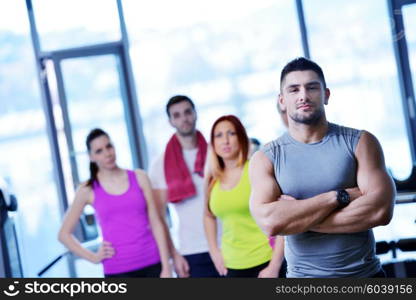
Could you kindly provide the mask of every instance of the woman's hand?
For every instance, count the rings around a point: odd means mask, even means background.
[[[160,278],[172,278],[172,270],[170,266],[162,266],[162,269],[160,274]]]
[[[103,261],[102,260],[110,258],[113,256],[114,256],[115,252],[114,248],[113,248],[111,243],[106,241],[103,241],[98,250],[94,255],[93,259],[91,261],[96,264],[97,264]]]
[[[225,266],[223,257],[221,251],[218,249],[214,249],[216,250],[211,250],[210,253],[211,258],[214,264],[216,269],[220,276],[226,276],[226,275],[228,271],[226,267]]]
[[[258,278],[278,278],[279,270],[280,269],[270,264],[258,273]]]

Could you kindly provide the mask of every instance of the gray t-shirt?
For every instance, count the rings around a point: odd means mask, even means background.
[[[357,162],[354,154],[362,131],[329,123],[328,132],[321,141],[309,144],[302,143],[293,139],[288,132],[264,146],[261,150],[273,163],[276,180],[283,194],[289,195],[299,200],[309,198],[326,192],[344,188],[357,187]],[[288,263],[288,277],[370,277],[380,270],[380,261],[375,255],[375,242],[372,229],[361,232],[341,234],[328,234],[309,231],[302,233],[285,236],[285,256]]]

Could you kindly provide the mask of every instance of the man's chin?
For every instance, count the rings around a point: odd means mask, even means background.
[[[297,123],[308,125],[313,125],[319,123],[321,116],[312,115],[310,116],[298,116],[292,117],[292,120],[296,122]]]
[[[178,134],[183,137],[186,137],[191,136],[195,134],[195,129],[191,129],[193,130],[182,131],[178,131]]]

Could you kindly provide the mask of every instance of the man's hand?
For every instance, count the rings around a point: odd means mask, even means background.
[[[190,270],[189,265],[186,259],[181,255],[175,251],[174,255],[173,256],[174,269],[176,274],[181,278],[186,278],[190,276],[189,271]]]
[[[353,201],[348,205],[342,209],[336,211],[311,229],[313,231],[324,233],[352,233],[359,232],[382,225],[388,224],[392,217],[396,192],[394,182],[386,170],[382,148],[377,139],[371,134],[364,131],[361,136],[355,152],[358,165],[357,176],[357,181],[359,192],[355,189],[347,189]]]
[[[352,201],[362,196],[362,194],[359,188],[357,187],[353,188],[349,188],[345,190],[348,192],[348,193],[350,197],[350,201]]]

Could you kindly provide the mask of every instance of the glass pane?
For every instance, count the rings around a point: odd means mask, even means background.
[[[71,59],[64,60],[61,62],[69,116],[72,132],[75,152],[80,181],[86,181],[89,177],[89,160],[85,143],[85,139],[89,131],[97,126],[108,132],[114,143],[117,153],[117,161],[120,166],[126,168],[133,168],[132,159],[129,143],[128,135],[124,113],[123,102],[120,89],[120,80],[118,70],[118,61],[116,56],[112,55],[105,55],[92,57]]]
[[[414,89],[414,95],[416,92],[416,4],[411,5],[407,5],[402,8],[404,25],[405,27],[405,35],[407,43],[409,59],[412,76],[413,83]]]
[[[57,188],[55,184],[51,153],[46,129],[45,116],[43,111],[29,31],[26,8],[23,1],[0,1],[0,39],[2,47],[0,54],[0,176],[8,181],[18,201],[18,211],[12,214],[16,225],[20,253],[23,265],[23,276],[28,277],[37,277],[37,273],[64,251],[64,247],[56,239],[61,222],[61,218]],[[49,277],[68,277],[67,261],[63,259],[43,275]]]
[[[325,73],[328,86],[332,91],[327,110],[328,119],[333,122],[352,127],[364,129],[373,133],[378,138],[382,145],[388,167],[395,177],[399,179],[405,179],[410,175],[412,164],[409,144],[405,126],[396,64],[393,49],[387,2],[375,0],[361,1],[341,0],[337,1],[323,0],[303,1],[312,58],[321,65]]]
[[[42,50],[54,50],[107,42],[116,41],[121,38],[117,6],[116,0],[90,0],[86,1],[80,0],[73,0],[69,1],[65,0],[32,0],[36,23],[39,35]]]
[[[173,132],[167,120],[165,106],[169,98],[176,94],[186,94],[194,100],[198,113],[198,127],[207,138],[213,121],[222,115],[231,113],[240,116],[249,134],[264,142],[275,139],[284,129],[276,109],[276,102],[279,84],[280,71],[287,61],[302,54],[299,29],[294,1],[274,1],[270,0],[252,1],[202,1],[183,0],[171,2],[158,0],[150,2],[127,0],[123,2],[131,49],[131,56],[137,82],[141,112],[150,161],[163,150],[169,137]],[[154,120],[160,121],[156,126]]]
[[[374,232],[376,239],[380,240],[391,241],[398,241],[399,239],[414,238],[416,230],[416,222],[415,218],[416,212],[416,203],[404,204],[396,205],[393,219],[387,227],[382,226],[375,228]],[[416,5],[407,5],[402,8],[404,25],[405,25],[405,33],[408,49],[410,65],[414,87],[414,91],[416,91],[416,13]],[[401,259],[415,259],[415,252],[403,252],[399,250],[397,256]],[[387,261],[391,260],[391,252],[383,255],[381,258]]]
[[[379,226],[374,229],[374,236],[377,241],[396,241],[396,242],[400,239],[415,238],[416,226],[415,218],[416,216],[416,203],[407,203],[405,204],[400,204],[396,205],[392,221],[388,226]],[[414,251],[402,252],[399,250],[397,257],[402,260],[407,259],[414,259],[416,254]],[[391,260],[392,253],[390,252],[381,256],[382,261],[387,261]]]

